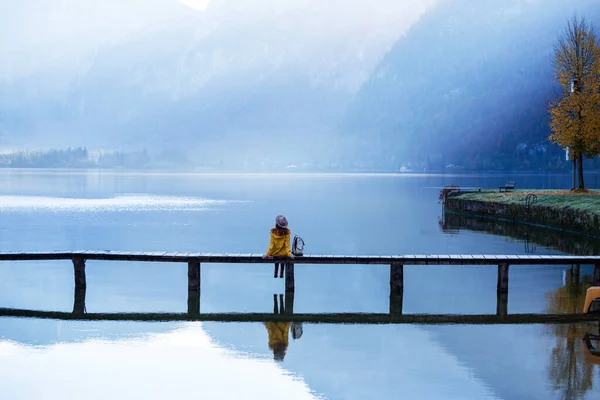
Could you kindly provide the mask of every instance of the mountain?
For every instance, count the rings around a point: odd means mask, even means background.
[[[590,22],[600,22],[600,12],[595,1],[589,0],[566,2],[559,0],[481,0],[476,2],[468,0],[447,0],[438,4],[395,43],[357,94],[349,108],[340,129],[343,137],[345,163],[382,168],[397,168],[404,164],[438,170],[449,164],[471,169],[558,169],[564,167],[564,151],[546,140],[549,135],[547,105],[561,90],[554,84],[551,57],[554,42],[570,17],[575,14],[586,17]]]
[[[327,137],[341,120],[353,96],[394,41],[434,0],[404,2],[401,6],[392,0],[380,0],[367,7],[364,0],[322,2],[317,0],[261,1],[239,0],[143,0],[64,0],[60,2],[32,1],[0,5],[0,135],[0,146],[6,148],[75,146],[162,149],[166,147],[186,150],[198,158],[220,163],[243,162],[248,159],[278,158],[282,162],[296,162],[317,156],[316,144],[324,155],[328,151]],[[183,3],[203,5],[201,11],[186,7]]]

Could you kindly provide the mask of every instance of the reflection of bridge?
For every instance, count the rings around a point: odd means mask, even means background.
[[[535,252],[535,245],[551,248],[570,254],[589,255],[595,255],[600,254],[600,239],[595,237],[572,233],[552,228],[538,226],[534,225],[487,219],[476,216],[452,212],[445,212],[442,218],[438,219],[442,232],[455,234],[464,229],[474,231],[490,233],[494,235],[509,237],[523,241],[525,245],[525,252],[530,253]]]
[[[297,322],[332,324],[468,324],[477,325],[500,324],[567,324],[581,322],[596,322],[600,320],[600,316],[592,314],[517,314],[499,315],[485,314],[463,315],[437,314],[415,314],[393,315],[386,313],[310,313],[296,314],[244,313],[204,313],[192,315],[187,313],[79,313],[0,308],[0,317],[11,317],[68,320],[95,321],[132,321],[149,322],[172,321],[240,322],[263,322],[274,321]]]
[[[287,259],[264,259],[259,254],[175,253],[162,252],[148,253],[114,252],[108,251],[80,251],[76,252],[31,253],[8,253],[0,254],[0,261],[63,260],[71,260],[74,268],[75,290],[73,313],[58,313],[21,310],[22,316],[31,316],[43,318],[88,319],[95,315],[97,319],[128,319],[124,315],[134,319],[147,320],[212,320],[233,320],[232,318],[253,318],[258,321],[275,319],[272,315],[264,314],[228,314],[200,314],[201,263],[242,263],[246,264],[284,262],[289,263],[286,268],[285,291],[288,304],[285,308],[293,315],[293,299],[295,288],[294,263],[309,264],[339,264],[386,265],[390,267],[390,303],[389,314],[296,314],[292,317],[288,315],[280,318],[295,318],[309,322],[359,322],[351,318],[362,318],[362,323],[418,323],[420,318],[426,323],[478,323],[477,321],[502,321],[496,323],[509,323],[518,316],[514,315],[507,315],[509,266],[595,264],[593,283],[600,286],[600,256],[502,255],[423,255],[377,256],[315,255],[299,257],[293,260]],[[188,269],[188,314],[89,314],[85,312],[86,280],[85,268],[88,260],[187,263]],[[402,315],[404,281],[403,277],[404,265],[448,265],[452,266],[471,265],[487,266],[494,265],[498,267],[497,294],[497,312],[494,320],[491,316],[472,316],[472,322],[461,322],[458,316],[428,316],[418,316]],[[547,317],[527,315],[530,321],[551,322],[543,319]],[[7,315],[11,310],[2,310],[2,315]],[[564,316],[554,316],[555,319],[568,318]]]

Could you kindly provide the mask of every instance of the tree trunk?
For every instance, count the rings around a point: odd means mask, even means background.
[[[584,179],[583,168],[583,155],[581,154],[578,155],[579,175],[579,189],[585,189]]]

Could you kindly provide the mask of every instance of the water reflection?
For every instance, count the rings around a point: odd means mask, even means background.
[[[555,338],[555,344],[551,351],[548,366],[548,379],[554,390],[560,393],[562,398],[569,399],[583,397],[592,387],[592,377],[594,366],[588,359],[586,347],[581,345],[582,339],[591,331],[597,329],[598,322],[591,323],[549,325],[546,332]],[[576,265],[566,275],[566,281],[565,285],[546,294],[547,306],[546,313],[582,313],[586,291],[591,285],[591,277],[585,275],[582,282],[579,278],[579,269]]]
[[[585,255],[595,255],[600,254],[600,239],[592,237],[574,234],[558,230],[533,226],[517,223],[511,223],[500,221],[488,220],[473,216],[460,215],[445,211],[443,216],[437,219],[441,230],[445,233],[452,234],[459,234],[461,229],[466,229],[471,231],[482,232],[523,240],[525,253],[537,253],[537,245],[561,251],[568,254]]]
[[[544,326],[543,332],[552,342],[547,354],[546,374],[549,387],[559,398],[568,399],[584,398],[593,389],[595,365],[600,365],[600,321],[566,324],[549,324]],[[463,229],[503,236],[522,241],[525,253],[536,253],[539,246],[545,249],[553,249],[566,253],[581,255],[600,255],[600,239],[549,229],[521,224],[482,219],[478,217],[461,215],[446,212],[438,220],[440,228],[444,233],[456,235]],[[545,313],[550,314],[582,314],[586,292],[593,282],[593,276],[582,274],[579,265],[572,265],[564,271],[563,285],[545,293],[546,306]]]
[[[584,356],[587,363],[596,365],[600,365],[600,325],[598,329],[598,334],[588,332],[585,334],[583,339],[584,343]]]
[[[73,315],[82,315],[87,312],[85,303],[86,295],[86,286],[75,286],[74,295]]]
[[[88,332],[82,340],[33,347],[0,338],[0,374],[2,378],[0,386],[0,397],[4,399],[41,399],[52,398],[71,399],[84,398],[88,399],[127,398],[160,399],[188,398],[193,387],[193,397],[217,399],[237,399],[241,398],[274,399],[281,398],[283,393],[287,399],[314,399],[318,398],[302,378],[284,369],[275,363],[217,345],[200,323],[188,323],[168,332],[146,334],[99,340]],[[91,382],[99,382],[92,385],[94,390],[89,390]],[[152,326],[145,326],[151,332]]]
[[[556,376],[581,373],[568,364],[574,358],[576,367],[583,371],[582,362],[589,364],[581,335],[571,342],[571,347],[561,344],[566,341],[556,336],[557,332],[582,329],[573,324],[550,326],[526,324],[510,325],[501,322],[493,326],[467,324],[437,325],[416,325],[310,324],[310,335],[294,343],[296,329],[291,321],[284,325],[289,328],[280,333],[291,336],[284,363],[273,362],[273,349],[268,349],[269,333],[264,322],[276,322],[287,313],[286,295],[269,295],[268,304],[274,308],[260,323],[195,323],[172,324],[168,332],[157,334],[151,332],[164,326],[162,322],[142,325],[146,331],[135,335],[112,332],[117,326],[126,327],[135,324],[131,322],[64,321],[56,324],[77,330],[77,336],[69,339],[62,337],[59,344],[30,347],[2,337],[11,328],[5,324],[0,331],[0,376],[9,379],[9,392],[4,391],[0,384],[0,398],[9,398],[11,388],[25,394],[22,398],[37,398],[17,377],[26,373],[27,364],[42,363],[46,368],[30,367],[28,376],[35,380],[41,374],[47,373],[47,365],[61,365],[62,359],[102,381],[115,379],[120,388],[128,380],[136,384],[142,384],[140,375],[151,376],[151,386],[160,384],[170,386],[193,380],[197,383],[209,378],[218,380],[200,392],[207,397],[232,398],[240,394],[225,388],[221,395],[214,391],[220,385],[228,385],[235,381],[250,386],[246,389],[254,396],[261,393],[258,383],[284,387],[297,393],[288,398],[309,395],[315,391],[336,398],[374,398],[414,397],[426,392],[425,398],[537,398],[569,398],[566,392],[569,380],[563,378],[555,384]],[[572,390],[572,398],[593,397],[599,390],[598,375],[586,366],[590,383],[585,391]],[[0,324],[20,321],[23,329],[30,330],[41,320],[34,319],[0,318]],[[111,357],[120,365],[118,377],[107,367],[105,357]],[[138,352],[128,348],[137,348],[150,354],[137,360],[144,366],[137,365],[128,357],[138,357]],[[165,398],[144,388],[143,393],[150,398]],[[598,332],[597,323],[585,325],[587,332]],[[52,390],[52,381],[44,378],[42,388]],[[287,377],[301,380],[305,386],[292,384]],[[204,373],[210,369],[210,374],[194,380],[194,373]],[[99,360],[101,368],[96,368],[88,358]],[[73,377],[82,380],[84,373],[78,370]],[[492,337],[494,346],[481,346]],[[56,382],[67,385],[62,375]],[[164,365],[179,364],[165,371]],[[374,388],[368,383],[373,379],[377,380]],[[15,332],[12,337],[21,338],[21,333]],[[435,384],[431,383],[431,375],[436,377]],[[438,329],[441,335],[431,335]],[[52,329],[38,329],[46,333]]]
[[[273,353],[274,360],[279,361],[283,361],[286,354],[289,342],[289,332],[292,331],[292,336],[294,340],[298,339],[302,336],[303,330],[301,322],[269,321],[264,323],[268,333],[268,347]],[[282,294],[273,294],[273,315],[288,314],[293,314],[293,306],[294,292],[286,292],[285,296]]]

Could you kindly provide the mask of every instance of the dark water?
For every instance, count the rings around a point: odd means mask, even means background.
[[[582,338],[586,331],[598,333],[598,324],[546,325],[346,325],[304,324],[304,335],[296,341],[291,336],[284,361],[274,362],[263,323],[173,323],[83,322],[9,318],[0,319],[0,399],[92,398],[282,398],[371,399],[406,398],[465,399],[476,398],[505,399],[600,398],[600,368],[584,350]],[[447,185],[494,187],[514,179],[518,187],[553,188],[569,186],[570,176],[508,175],[319,175],[149,174],[92,172],[2,171],[0,175],[0,249],[4,251],[97,250],[263,253],[275,215],[286,214],[293,232],[303,236],[311,254],[558,254],[596,251],[595,244],[586,238],[562,236],[551,242],[543,230],[531,233],[504,226],[491,226],[472,221],[443,219],[437,199],[440,187]],[[187,305],[187,266],[175,264],[88,262],[87,312],[185,312]],[[389,312],[389,268],[384,266],[322,266],[297,264],[294,312]],[[496,267],[416,267],[406,266],[403,313],[495,314],[496,310]],[[283,293],[283,279],[273,279],[271,265],[202,265],[201,312],[273,312],[273,294]],[[73,310],[72,264],[60,262],[5,262],[0,265],[0,307],[61,311]],[[576,312],[581,309],[590,268],[582,265],[580,285],[571,281],[564,265],[511,268],[508,313]],[[588,176],[587,184],[598,188],[600,177]]]

